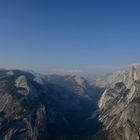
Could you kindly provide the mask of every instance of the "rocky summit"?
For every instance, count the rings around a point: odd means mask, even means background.
[[[114,80],[110,85],[105,91],[100,99],[99,103],[100,113],[99,119],[102,123],[104,127],[102,130],[102,133],[106,133],[107,136],[109,140],[139,140],[140,138],[140,65],[134,65],[123,71],[120,71]]]

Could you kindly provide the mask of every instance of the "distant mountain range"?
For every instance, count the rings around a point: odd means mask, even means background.
[[[31,72],[27,72],[19,70],[0,70],[0,140],[45,140],[49,139],[56,140],[140,140],[140,69],[140,65],[133,65],[129,67],[114,73],[106,75],[97,79],[91,84],[83,77],[76,75],[67,75],[63,76],[59,75],[43,75]]]

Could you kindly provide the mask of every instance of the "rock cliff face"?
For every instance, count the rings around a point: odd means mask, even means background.
[[[139,140],[140,138],[140,65],[133,65],[133,66],[126,70],[118,74],[117,78],[115,79],[105,91],[102,96],[99,102],[99,106],[101,113],[99,119],[103,124],[105,128],[102,130],[107,132],[108,138],[110,140]]]
[[[33,76],[28,73],[23,72],[19,71],[15,71],[9,72],[5,71],[1,71],[0,74],[0,139],[5,140],[31,139],[36,140],[40,138],[42,139],[45,135],[45,131],[46,127],[47,126],[42,124],[46,124],[46,109],[45,105],[41,102],[37,101],[42,97],[38,94],[42,94],[41,93],[38,88],[34,86],[35,82],[33,82]]]
[[[86,140],[91,139],[92,135],[94,135],[100,127],[96,118],[92,120],[86,120],[90,115],[92,111],[97,109],[97,103],[102,91],[101,89],[90,85],[85,79],[81,77],[69,76],[58,76],[54,75],[50,76],[35,76],[27,72],[17,70],[9,71],[5,70],[1,70],[0,73],[0,140],[42,140],[50,137],[56,140],[68,140],[72,139],[76,140],[81,139]]]

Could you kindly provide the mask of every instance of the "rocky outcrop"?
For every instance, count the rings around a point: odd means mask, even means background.
[[[11,140],[15,139],[18,140],[22,139],[25,140],[29,139],[34,140],[43,139],[45,136],[46,125],[43,124],[46,124],[46,108],[40,100],[40,102],[36,100],[37,97],[40,98],[39,92],[40,94],[41,92],[35,87],[30,74],[23,72],[14,70],[11,74],[11,70],[10,72],[5,71],[0,77],[0,129],[0,139],[3,140]],[[36,97],[31,95],[38,93]]]
[[[28,95],[31,89],[30,88],[27,81],[26,77],[23,75],[20,76],[16,79],[15,84],[16,88],[21,89],[19,90],[17,91],[23,95]]]
[[[101,113],[99,119],[103,124],[104,126],[104,130],[108,132],[108,139],[111,140],[139,140],[140,138],[140,117],[139,119],[140,113],[140,66],[138,65],[133,65],[132,67],[123,72],[123,75],[116,79],[115,80],[105,91],[102,96],[99,102],[99,106]]]

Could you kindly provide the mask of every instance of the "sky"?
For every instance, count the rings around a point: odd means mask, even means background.
[[[73,71],[77,72],[84,71],[88,71],[96,73],[101,72],[108,71],[121,66],[136,63],[140,63],[140,1],[136,0],[65,0],[1,0],[0,3],[0,68],[20,68],[37,70],[41,72],[56,71]]]

